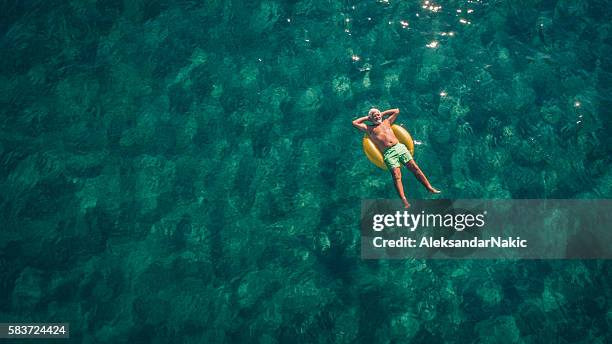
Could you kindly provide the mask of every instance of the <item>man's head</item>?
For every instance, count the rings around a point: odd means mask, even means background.
[[[371,108],[369,111],[368,116],[370,120],[376,124],[378,124],[382,123],[382,115],[380,111],[376,108]]]

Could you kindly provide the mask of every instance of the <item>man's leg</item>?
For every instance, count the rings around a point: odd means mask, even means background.
[[[403,203],[405,208],[411,207],[405,196],[402,182],[401,173],[400,167],[396,167],[392,169],[391,168],[391,173],[394,183],[397,192]]]
[[[406,163],[406,166],[415,176],[426,188],[429,192],[434,193],[440,193],[440,191],[434,188],[430,183],[427,178],[421,170],[416,163],[414,159],[412,159]]]

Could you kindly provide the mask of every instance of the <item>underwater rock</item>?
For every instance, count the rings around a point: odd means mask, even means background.
[[[542,58],[543,59],[536,60],[529,64],[526,70],[525,74],[529,75],[530,84],[531,84],[536,92],[536,99],[540,100],[540,101],[549,99],[554,97],[560,82],[568,82],[567,79],[559,80],[552,66],[547,60]],[[575,89],[582,88],[579,87]]]
[[[40,301],[43,296],[43,272],[39,270],[28,267],[26,267],[21,273],[15,282],[11,298],[12,302],[12,307],[16,310],[22,312],[28,312],[33,311],[36,306]]]
[[[323,100],[323,94],[321,88],[317,86],[306,89],[304,92],[303,92],[296,103],[297,111],[304,113],[312,114],[319,110],[322,104]]]
[[[263,270],[265,271],[259,271],[247,274],[242,280],[237,290],[238,302],[241,308],[247,308],[252,306],[260,299],[265,296],[266,289],[270,289],[271,285],[270,281],[274,281],[274,275],[273,271]]]
[[[173,184],[175,172],[175,164],[171,161],[151,156],[144,156],[137,159],[139,168],[134,181],[134,191],[140,201],[140,210],[143,215],[156,209],[158,205],[158,201],[162,194],[169,191]]]
[[[296,88],[306,87],[304,75],[302,74],[302,70],[299,64],[296,63],[292,52],[285,50],[281,50],[275,58],[276,62],[277,60],[279,77],[286,81],[287,85],[282,85],[282,87],[290,86],[292,91]]]
[[[276,86],[274,87],[269,87],[265,89],[265,90],[261,92],[262,101],[263,101],[269,106],[276,111],[280,113],[282,105],[289,101],[290,97],[289,92],[286,87]]]
[[[524,195],[524,197],[538,198],[542,197],[543,191],[543,182],[541,174],[532,169],[517,164],[511,169],[504,171],[504,179],[508,189],[513,195],[513,197],[517,197],[514,195]]]
[[[503,187],[501,179],[499,176],[496,176],[490,180],[485,187],[486,191],[483,197],[489,199],[511,199],[512,197],[511,193],[507,189]]]
[[[390,69],[384,72],[384,79],[383,81],[385,90],[389,93],[396,92],[397,92],[400,86],[400,82],[399,77],[401,70],[398,69],[400,68],[393,68],[395,69]]]
[[[267,0],[260,3],[259,7],[253,14],[250,21],[250,26],[254,32],[260,34],[273,28],[276,23],[279,19],[281,14],[281,10],[279,4],[276,2]]]
[[[485,284],[477,289],[476,293],[482,301],[484,305],[490,307],[498,305],[503,298],[503,292],[501,286],[492,282],[485,282]]]
[[[452,175],[455,182],[465,181],[470,175],[469,161],[472,155],[472,151],[469,147],[465,145],[460,145],[462,146],[457,146],[452,155],[451,161],[452,169]]]
[[[450,113],[451,115],[451,120],[455,122],[459,120],[464,118],[470,111],[470,107],[467,105],[463,105],[459,103],[456,103],[451,109]]]
[[[436,130],[431,133],[430,132],[429,139],[430,141],[440,146],[442,146],[446,145],[450,142],[451,138],[451,128],[448,126],[443,126],[436,128]]]
[[[479,336],[479,341],[482,343],[488,343],[492,344],[496,343],[503,344],[501,343],[508,344],[519,343],[521,338],[521,333],[513,316],[501,316],[496,318],[479,322],[476,326],[476,331]]]
[[[423,66],[419,69],[415,78],[415,84],[420,91],[424,91],[428,90],[431,85],[435,85],[439,83],[440,77],[441,77],[439,67],[436,65],[426,65],[428,66]]]
[[[199,67],[205,64],[209,58],[207,53],[197,46],[193,51],[189,59],[189,64],[187,64],[179,70],[173,80],[168,82],[167,86],[169,89],[176,85],[182,86],[185,88],[191,86],[193,82],[192,78],[195,76],[194,70],[197,71]]]
[[[563,294],[555,291],[555,289],[552,285],[554,282],[547,278],[545,282],[545,287],[542,293],[541,298],[541,304],[543,312],[551,312],[556,311],[565,306],[567,302]]]
[[[319,254],[325,255],[332,245],[328,235],[325,232],[321,231],[314,238],[314,251],[318,253]]]
[[[501,133],[501,144],[509,148],[511,152],[519,149],[521,145],[521,141],[517,134],[516,126],[511,125],[507,125],[502,128]]]
[[[333,343],[346,344],[353,343],[356,341],[359,330],[358,323],[355,321],[358,317],[356,310],[356,308],[351,308],[344,310],[334,319],[333,338]]]
[[[510,162],[511,156],[509,151],[500,149],[495,150],[491,150],[483,153],[484,158],[484,162],[491,168],[487,170],[492,172],[491,175],[497,175],[497,172],[493,172],[505,167]]]
[[[130,128],[126,128],[121,134],[119,141],[119,145],[123,150],[123,151],[129,155],[138,155],[144,153],[152,145],[154,145],[158,138],[154,135],[158,124],[159,124],[152,113],[144,113],[136,118],[136,126]]]
[[[198,133],[199,129],[199,125],[196,116],[189,116],[184,122],[181,126],[177,134],[177,145],[182,148],[181,150],[185,149],[189,149],[193,142],[194,137]]]
[[[4,214],[8,217],[5,221],[13,224],[10,228],[18,223],[23,224],[27,223],[42,224],[54,218],[59,219],[58,214],[63,213],[62,209],[72,198],[72,194],[77,187],[74,180],[65,175],[65,161],[53,152],[36,153],[22,159],[9,175],[3,185],[3,197]],[[40,234],[46,232],[41,230]],[[16,227],[21,228],[22,224]],[[12,155],[18,157],[20,155]]]
[[[94,178],[89,178],[82,181],[82,187],[75,195],[80,201],[80,212],[83,214],[87,213],[88,209],[94,208],[99,205],[104,207],[104,209],[117,209],[120,203],[120,199],[121,195],[120,190],[120,179],[118,171],[114,175],[106,174],[99,175]]]
[[[518,162],[527,166],[534,166],[544,161],[544,159],[547,153],[547,145],[544,145],[533,137],[529,137],[521,141],[520,142],[518,149],[513,151],[512,154],[513,158]]]
[[[466,121],[463,122],[457,125],[456,130],[456,135],[461,143],[462,140],[463,141],[469,141],[473,136],[474,132],[472,127],[470,123]]]
[[[364,75],[363,80],[362,78],[361,86],[365,89],[369,89],[372,85],[372,83],[370,77],[370,71],[367,71]]]
[[[403,342],[407,343],[415,337],[419,331],[421,327],[418,317],[413,314],[409,312],[394,317],[391,321],[390,328],[390,335],[392,341]]]
[[[593,89],[589,90],[592,84],[592,80],[588,79],[581,75],[574,75],[565,77],[560,81],[563,88],[567,90],[581,90],[581,94],[589,94],[587,93],[596,94],[591,90]],[[574,104],[577,100],[581,105],[579,106],[585,106],[589,104],[588,98],[593,98],[588,96],[582,97],[578,95],[572,98]],[[552,80],[547,80],[549,81],[548,85],[550,85]],[[552,72],[548,75],[555,75]],[[546,78],[542,80],[547,81]]]
[[[249,90],[253,90],[257,87],[257,83],[260,72],[258,66],[254,63],[247,63],[240,69],[241,86]]]
[[[292,15],[297,17],[304,16],[308,17],[310,14],[318,9],[317,6],[318,2],[315,2],[311,0],[303,0],[296,2],[293,6],[292,11]]]
[[[559,0],[556,4],[554,11],[553,21],[561,21],[561,23],[577,18],[581,18],[585,16],[588,6],[588,1],[582,0]]]
[[[608,170],[605,174],[601,176],[595,184],[596,184],[594,192],[600,198],[611,198],[612,192],[612,171]]]
[[[493,78],[497,80],[508,80],[512,77],[514,69],[513,62],[511,57],[510,52],[506,47],[498,45],[494,45],[491,54],[494,58],[492,62],[489,70]]]
[[[483,108],[493,115],[501,120],[506,119],[516,114],[511,110],[514,106],[514,101],[511,95],[506,92],[502,89],[496,87],[488,93],[488,97],[484,99],[482,104]]]
[[[132,304],[132,313],[134,316],[135,320],[140,321],[148,325],[159,325],[166,321],[170,311],[170,301],[165,299],[160,295],[153,295],[143,295],[136,297]]]
[[[451,118],[451,111],[457,102],[454,98],[449,96],[444,96],[446,97],[440,97],[438,106],[437,113],[441,118],[443,120],[447,120]]]
[[[512,79],[512,87],[513,105],[512,109],[518,113],[520,111],[525,111],[527,107],[535,103],[535,93],[524,78],[518,75]]]
[[[547,103],[540,108],[541,119],[542,118],[548,123],[552,125],[557,125],[564,117],[564,112],[560,109],[558,105],[554,104]]]
[[[57,106],[63,110],[57,114],[58,118],[56,120],[61,121],[64,125],[79,120],[79,116],[88,113],[100,91],[101,86],[97,80],[88,78],[84,76],[74,76],[72,77],[63,79],[56,85],[55,89]]]
[[[335,94],[343,101],[349,100],[353,97],[353,93],[351,89],[351,82],[349,78],[345,76],[338,76],[333,79],[332,84],[332,88]]]
[[[480,92],[484,92],[489,93],[495,91],[496,88],[495,85],[496,82],[490,73],[484,68],[479,68],[473,76],[474,80],[474,88],[478,89]]]

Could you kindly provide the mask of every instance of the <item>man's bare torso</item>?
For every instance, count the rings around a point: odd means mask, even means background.
[[[389,121],[385,119],[382,123],[376,126],[368,126],[367,132],[369,137],[378,148],[383,152],[387,149],[393,146],[399,142],[397,138],[394,134],[390,125]]]

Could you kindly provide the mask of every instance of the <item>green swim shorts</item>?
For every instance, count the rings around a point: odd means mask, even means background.
[[[386,165],[390,170],[396,167],[401,167],[399,166],[404,165],[412,159],[412,157],[409,151],[405,145],[401,143],[397,143],[397,144],[389,148],[384,152],[383,157],[384,161]]]

